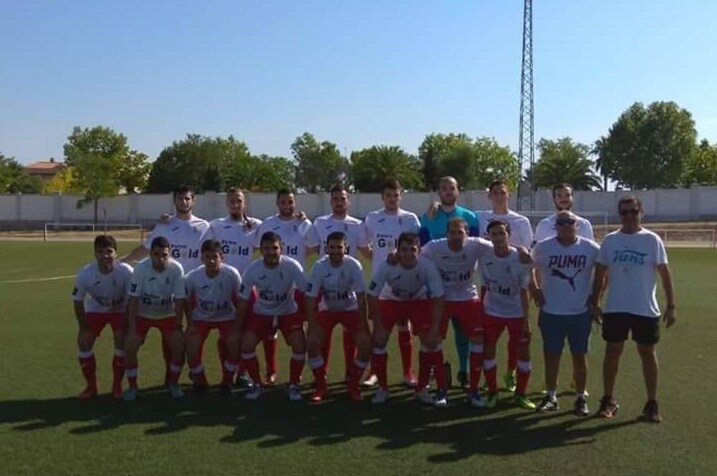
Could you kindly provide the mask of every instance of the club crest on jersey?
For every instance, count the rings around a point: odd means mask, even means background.
[[[298,232],[298,225],[293,225],[293,232],[296,233]]]
[[[348,224],[344,224],[343,227],[344,227],[344,231],[347,232],[348,230]]]
[[[284,278],[283,272],[281,271],[279,271],[279,276],[280,280],[283,280]]]
[[[398,225],[401,226],[402,226],[402,219],[400,216],[398,219]]]

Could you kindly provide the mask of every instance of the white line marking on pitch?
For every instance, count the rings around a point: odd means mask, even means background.
[[[68,275],[66,276],[60,276],[44,278],[19,279],[17,280],[8,280],[0,281],[0,284],[7,284],[24,283],[37,282],[52,281],[65,279],[74,278],[74,275]]]

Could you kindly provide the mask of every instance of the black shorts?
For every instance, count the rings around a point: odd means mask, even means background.
[[[623,342],[627,339],[630,332],[632,333],[632,339],[639,344],[648,345],[656,344],[659,340],[659,326],[660,318],[650,317],[621,312],[607,313],[603,314],[602,336],[605,341],[613,343]]]

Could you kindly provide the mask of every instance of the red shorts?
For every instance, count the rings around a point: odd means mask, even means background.
[[[303,328],[304,316],[298,313],[281,316],[265,316],[252,313],[247,316],[245,324],[245,331],[251,331],[257,336],[260,341],[273,335],[276,329],[281,331],[285,338],[292,332]]]
[[[385,329],[390,332],[397,323],[410,321],[413,333],[418,336],[427,333],[430,329],[432,323],[433,305],[433,300],[429,299],[409,300],[405,301],[391,300],[379,300],[379,306],[381,314],[381,318]],[[446,331],[441,322],[440,334],[445,335]]]
[[[86,313],[85,317],[87,326],[92,334],[98,337],[101,333],[105,326],[109,325],[115,333],[125,328],[125,314],[123,313]]]
[[[176,324],[176,320],[174,317],[158,319],[151,319],[140,316],[137,316],[136,321],[136,326],[137,334],[144,340],[150,328],[154,328],[158,329],[162,335],[162,340],[167,340],[177,328]]]
[[[362,330],[362,325],[358,311],[321,311],[316,314],[316,322],[321,328],[327,336],[331,334],[336,325],[341,324],[347,331],[353,335],[358,333]]]
[[[443,316],[441,324],[441,331],[444,338],[450,317],[458,320],[461,329],[466,337],[472,337],[483,332],[484,328],[484,315],[482,302],[477,300],[465,301],[445,302]]]
[[[214,329],[218,330],[220,339],[225,340],[231,333],[234,325],[236,321],[233,319],[231,320],[210,322],[212,321],[192,321],[197,331],[197,335],[202,343],[205,341],[210,331]]]
[[[522,317],[518,318],[503,318],[486,315],[484,321],[484,335],[485,343],[491,345],[495,344],[506,327],[508,329],[509,341],[522,345],[530,343],[530,336],[524,334],[524,329],[526,318]]]

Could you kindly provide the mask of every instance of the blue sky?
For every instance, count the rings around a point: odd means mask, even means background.
[[[493,136],[500,142],[517,149],[522,13],[522,0],[352,0],[174,1],[0,0],[0,152],[24,163],[62,155],[62,145],[74,126],[106,125],[127,135],[131,146],[155,158],[164,147],[190,133],[215,136],[232,134],[247,142],[253,152],[289,156],[291,141],[306,130],[349,151],[377,144],[398,145],[414,153],[425,135],[432,132],[464,132],[474,136]],[[620,113],[635,101],[673,100],[693,113],[699,136],[717,142],[717,68],[711,45],[717,44],[717,30],[712,27],[717,10],[714,0],[534,0],[535,121],[536,139],[569,136],[589,144],[605,133]]]

